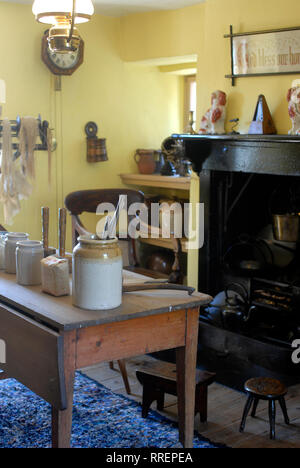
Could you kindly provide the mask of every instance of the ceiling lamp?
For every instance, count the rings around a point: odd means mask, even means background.
[[[81,38],[75,25],[81,23],[88,22],[91,18],[94,12],[94,8],[92,0],[35,0],[32,9],[37,21],[41,23],[51,24],[48,40],[50,48],[53,52],[63,52],[67,53],[76,51],[79,47]]]

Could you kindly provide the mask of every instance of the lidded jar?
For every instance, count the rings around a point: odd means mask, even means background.
[[[17,280],[18,284],[26,286],[30,286],[37,285],[41,284],[41,261],[44,256],[44,251],[42,242],[26,240],[17,243],[16,254],[16,266]]]
[[[11,233],[7,233],[5,240],[5,269],[6,273],[15,274],[16,274],[16,252],[17,242],[22,241],[28,240],[29,236],[30,235],[26,233],[22,233],[10,232]]]
[[[122,271],[123,267],[122,254],[117,238],[104,240],[94,239],[93,236],[81,236],[78,243],[73,252],[73,304],[78,307],[89,310],[104,310],[118,308],[122,302]]]

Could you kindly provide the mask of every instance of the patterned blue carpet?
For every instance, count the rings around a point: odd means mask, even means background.
[[[75,384],[72,437],[71,444],[73,448],[167,448],[178,447],[178,431],[175,424],[151,410],[147,419],[142,419],[140,405],[133,401],[123,396],[115,394],[106,388],[83,375],[77,373]],[[51,427],[50,406],[26,388],[14,380],[0,381],[0,448],[45,448],[51,446]],[[194,444],[195,448],[222,448],[222,445],[212,443],[200,435],[195,434]]]

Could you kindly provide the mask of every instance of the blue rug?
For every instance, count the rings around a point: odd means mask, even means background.
[[[147,419],[141,419],[141,405],[123,396],[115,394],[108,389],[77,372],[76,376],[74,400],[72,437],[71,444],[73,448],[167,448],[178,447],[178,430],[176,424],[158,414],[151,410]],[[0,448],[46,448],[51,446],[51,413],[50,406],[26,388],[14,380],[0,381]],[[199,448],[222,448],[222,445],[212,443],[200,435],[195,434],[194,447]]]

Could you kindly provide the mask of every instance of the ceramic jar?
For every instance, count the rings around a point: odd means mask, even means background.
[[[1,231],[0,234],[0,270],[4,270],[5,268],[5,243],[6,235],[9,234],[5,231]]]
[[[16,254],[16,266],[17,280],[18,284],[26,286],[30,286],[37,285],[41,284],[41,261],[44,257],[44,253],[43,246],[42,242],[26,240],[17,243]]]
[[[73,304],[83,309],[94,310],[104,310],[118,308],[122,302],[122,267],[123,269],[122,254],[117,239],[100,240],[96,240],[91,236],[80,236],[79,243],[75,248],[73,254]]]
[[[5,269],[6,273],[12,274],[16,274],[16,252],[17,242],[22,241],[28,240],[29,236],[29,234],[25,233],[19,233],[11,232],[6,235],[5,242]]]

